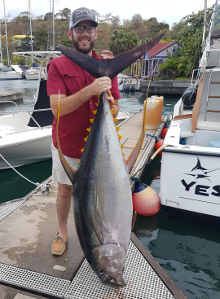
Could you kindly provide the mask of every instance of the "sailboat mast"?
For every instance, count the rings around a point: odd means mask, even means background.
[[[206,16],[207,4],[207,0],[204,0],[204,22],[203,31],[202,46],[202,51],[204,51],[205,45],[205,40],[206,26]]]
[[[53,34],[52,32],[53,36],[53,51],[55,48],[55,33],[54,18],[54,0],[52,0],[52,8],[53,22]]]
[[[32,30],[31,15],[31,5],[30,4],[31,0],[28,0],[29,8],[29,15],[30,27],[31,41],[31,51],[33,51],[33,43]],[[33,65],[33,56],[32,58],[32,67]]]
[[[5,7],[5,0],[3,0],[4,11],[5,25],[5,30],[6,40],[6,44],[7,58],[7,64],[9,67],[9,60],[8,45],[7,30],[6,14]]]
[[[3,65],[2,51],[2,40],[1,27],[1,23],[2,21],[0,17],[0,48],[1,58],[1,62]]]

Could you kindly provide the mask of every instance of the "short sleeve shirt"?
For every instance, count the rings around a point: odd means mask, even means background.
[[[71,158],[76,158],[80,159],[82,154],[81,150],[85,147],[85,139],[88,135],[88,131],[87,129],[91,127],[90,119],[94,118],[94,112],[97,108],[96,104],[98,101],[97,95],[92,97],[77,109],[70,113],[60,117],[58,131],[61,149],[63,154]],[[47,83],[47,90],[48,96],[55,94],[64,94],[67,96],[71,95],[77,92],[93,82],[95,79],[87,72],[63,55],[58,58],[52,59],[49,65],[49,69]],[[113,97],[116,99],[120,99],[120,93],[118,87],[117,76],[112,81],[112,87],[111,92]],[[57,148],[56,135],[56,124],[57,120],[55,117],[52,126],[52,137],[54,146]],[[102,58],[93,51],[93,57],[100,59]]]

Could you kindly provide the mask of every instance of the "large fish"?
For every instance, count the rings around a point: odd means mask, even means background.
[[[69,177],[73,184],[73,194],[74,216],[77,233],[84,253],[88,261],[93,269],[104,283],[110,283],[121,286],[125,285],[123,274],[126,258],[126,253],[129,245],[132,223],[133,210],[132,203],[132,195],[129,176],[130,171],[135,162],[143,142],[145,133],[145,122],[143,119],[143,125],[141,134],[138,143],[126,162],[123,156],[120,141],[120,137],[117,132],[107,96],[107,92],[104,92],[100,97],[96,115],[87,140],[78,169],[74,170],[69,166],[62,154],[58,136],[58,131],[59,115],[57,119],[57,143],[61,161]],[[88,71],[95,77],[108,76],[112,78],[145,53],[160,40],[161,36],[136,49],[125,54],[110,60],[97,60],[81,53],[67,48],[63,46],[58,46],[58,50],[62,52],[69,58],[83,68]]]

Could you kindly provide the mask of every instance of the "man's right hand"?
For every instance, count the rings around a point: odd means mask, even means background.
[[[108,77],[103,77],[95,79],[95,81],[88,86],[89,90],[89,94],[90,92],[92,96],[95,95],[100,95],[104,92],[110,90],[112,88],[111,79]]]

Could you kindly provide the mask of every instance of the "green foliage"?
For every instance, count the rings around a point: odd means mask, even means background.
[[[122,29],[119,31],[115,30],[113,33],[113,35],[110,39],[110,41],[109,45],[110,49],[114,54],[116,56],[117,56],[126,52],[136,47],[138,42],[138,39],[134,32],[130,30],[126,30]]]
[[[40,51],[47,50],[48,34],[47,24],[44,22],[43,22],[40,27],[38,31],[33,31],[34,46],[34,50],[36,51]]]
[[[182,51],[181,55],[182,57],[181,66],[181,70],[184,71],[186,77],[189,77],[194,69],[198,68],[199,62],[200,57],[201,59],[202,51],[202,38],[203,34],[204,16],[204,9],[196,14],[194,13],[183,18],[180,23],[180,28],[178,41],[182,47]],[[207,19],[207,23],[209,23],[212,11],[212,8],[209,8],[206,13]]]

